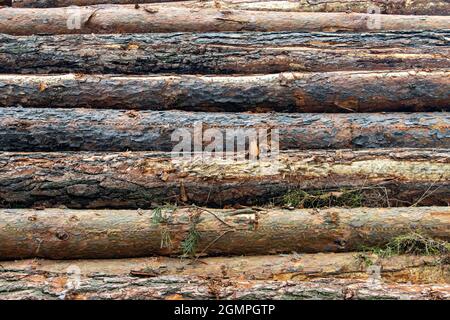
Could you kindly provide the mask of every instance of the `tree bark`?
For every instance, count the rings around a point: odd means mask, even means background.
[[[54,76],[44,75],[0,75],[0,107],[18,106],[33,107],[78,107],[163,110],[178,109],[193,111],[230,111],[333,112],[434,111],[450,110],[450,71],[409,71],[348,72],[306,73],[286,73],[266,75],[238,76],[191,76],[187,75],[126,77],[122,76],[84,75],[71,74]]]
[[[229,130],[270,130],[278,129],[279,145],[280,150],[303,149],[345,149],[414,147],[415,148],[444,148],[450,146],[450,113],[435,113],[345,114],[244,114],[162,111],[89,110],[83,109],[48,109],[4,108],[0,110],[0,150],[29,152],[40,151],[161,151],[170,152],[178,144],[179,140],[172,137],[181,127],[192,132],[197,127],[206,135],[206,130],[213,129],[218,130],[224,138]],[[211,142],[206,136],[202,143],[205,148]]]
[[[182,5],[191,8],[208,8],[268,11],[303,12],[347,12],[393,14],[422,15],[450,15],[450,3],[445,0],[438,0],[434,1],[424,0],[414,0],[410,1],[402,0],[325,0],[314,1],[308,0],[286,1],[237,0],[219,1],[192,1],[179,3],[174,0],[176,6]],[[6,2],[14,7],[29,8],[37,8],[64,7],[74,5],[81,6],[103,4],[135,4],[136,0],[14,0]],[[171,0],[142,0],[138,3],[146,3],[171,2]]]
[[[448,45],[449,31],[434,31],[432,32],[352,33],[337,34],[331,33],[216,33],[194,34],[187,33],[163,34],[70,35],[19,37],[0,35],[0,73],[7,73],[111,73],[134,74],[163,73],[205,74],[234,73],[272,73],[290,71],[320,72],[352,70],[390,70],[428,68],[450,68],[450,49]]]
[[[265,32],[276,31],[317,31],[336,32],[340,31],[355,32],[434,30],[448,29],[450,22],[450,16],[378,15],[355,13],[327,13],[293,12],[259,11],[207,9],[194,9],[186,8],[182,4],[178,6],[168,5],[142,5],[137,8],[133,5],[119,5],[76,7],[42,9],[26,8],[3,8],[0,12],[0,33],[15,35],[52,34],[129,33],[178,32],[212,32],[235,31],[261,31]]]
[[[386,282],[421,284],[445,284],[450,280],[449,265],[442,263],[442,257],[431,256],[400,255],[382,258],[374,254],[365,252],[345,253],[290,254],[280,255],[226,257],[214,257],[198,258],[198,260],[173,258],[161,256],[156,257],[103,260],[41,260],[35,259],[27,260],[1,261],[1,272],[17,273],[22,272],[49,273],[69,276],[71,267],[76,266],[79,270],[79,275],[89,277],[101,273],[112,276],[127,275],[144,278],[172,275],[213,278],[220,277],[224,279],[235,278],[243,280],[307,281],[320,278],[357,279],[366,280],[375,278],[370,272],[376,267],[380,267],[380,274],[375,275],[376,279]]]
[[[58,7],[81,6],[85,6],[103,4],[133,4],[153,3],[174,2],[178,2],[181,0],[8,0],[10,6],[17,8],[47,8]]]
[[[103,269],[99,268],[96,273],[82,276],[79,280],[72,274],[57,272],[41,272],[30,269],[5,271],[0,273],[0,299],[46,299],[51,300],[64,299],[71,300],[102,299],[163,299],[167,300],[192,299],[219,299],[223,300],[248,299],[254,300],[281,299],[297,300],[310,299],[329,299],[338,300],[369,299],[442,300],[450,299],[450,286],[446,284],[422,284],[374,283],[370,281],[357,279],[317,279],[306,281],[244,280],[237,278],[223,279],[219,276],[212,277],[186,276],[175,275],[148,277],[134,277],[128,274],[105,273]]]
[[[75,208],[147,208],[154,203],[164,203],[178,201],[216,206],[239,203],[245,205],[271,202],[291,190],[329,190],[354,189],[368,192],[383,191],[376,196],[375,206],[432,205],[448,205],[450,201],[450,176],[449,151],[445,149],[375,149],[363,151],[337,150],[329,151],[290,152],[254,160],[232,159],[214,159],[207,157],[203,160],[197,155],[192,158],[186,156],[171,158],[171,154],[138,152],[112,153],[0,153],[0,203],[3,207],[64,206]]]
[[[450,241],[450,208],[442,207],[370,209],[366,208],[348,209],[343,208],[290,210],[269,209],[258,212],[237,214],[235,210],[218,210],[189,207],[190,208],[162,209],[163,218],[156,220],[154,211],[113,210],[25,209],[4,209],[0,211],[0,238],[2,245],[0,249],[0,260],[32,258],[66,259],[115,258],[141,257],[153,255],[187,255],[191,256],[222,255],[258,255],[297,252],[305,253],[354,251],[366,247],[380,247],[397,237],[411,233],[411,230],[419,230],[424,236],[445,241]],[[198,242],[188,250],[183,249],[183,243],[191,234],[194,228],[198,234]]]
[[[313,1],[309,0],[283,1],[240,0],[227,0],[218,2],[210,1],[195,1],[185,2],[187,6],[194,8],[199,7],[246,10],[296,12],[346,12],[369,13],[392,14],[423,15],[450,15],[450,3],[445,0],[432,1],[426,0],[363,0],[319,0]],[[105,0],[86,0],[89,1],[107,1]],[[18,0],[21,1],[37,1],[35,0]]]

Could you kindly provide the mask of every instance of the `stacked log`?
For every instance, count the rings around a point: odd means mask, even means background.
[[[449,243],[450,239],[450,5],[448,1],[401,0],[283,1],[232,0],[220,1],[99,0],[0,0],[0,258],[0,299],[450,299]]]

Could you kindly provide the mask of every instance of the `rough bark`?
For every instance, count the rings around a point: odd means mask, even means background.
[[[448,284],[450,280],[449,265],[442,262],[443,257],[429,256],[400,255],[384,258],[366,252],[353,252],[347,253],[288,254],[278,255],[197,258],[198,260],[173,258],[161,256],[155,257],[106,260],[41,260],[37,259],[27,260],[5,261],[0,262],[0,272],[19,273],[19,272],[36,274],[49,273],[70,276],[74,266],[79,270],[79,276],[91,277],[101,273],[112,276],[127,275],[144,278],[172,275],[226,279],[235,278],[242,280],[308,281],[320,278],[357,279],[364,280],[380,280],[387,283],[436,284]],[[380,274],[374,274],[370,272],[379,268]]]
[[[116,153],[0,153],[0,202],[3,207],[57,206],[62,205],[74,208],[148,208],[154,203],[164,203],[178,201],[217,206],[233,203],[250,204],[271,201],[293,189],[311,190],[348,189],[372,192],[379,190],[384,191],[377,197],[376,206],[418,205],[448,205],[450,201],[450,176],[449,151],[445,149],[375,149],[363,151],[353,151],[347,150],[295,152],[282,153],[277,157],[264,157],[260,160],[224,159],[199,158],[179,157],[172,159],[170,154],[134,152]]]
[[[433,1],[425,0],[411,0],[413,1],[401,0],[324,0],[314,1],[308,0],[286,1],[241,0],[224,0],[219,1],[194,1],[175,3],[176,6],[182,5],[191,8],[210,8],[246,10],[300,12],[348,12],[394,14],[423,15],[450,15],[450,3],[445,0],[437,0]],[[136,0],[14,0],[6,2],[10,6],[12,1],[12,7],[35,8],[64,7],[74,5],[81,6],[103,4],[135,4]],[[142,0],[138,3],[173,2],[170,0]]]
[[[111,275],[100,273],[95,275],[82,277],[80,287],[72,289],[77,282],[73,277],[56,273],[41,273],[28,270],[20,272],[0,272],[0,298],[5,299],[24,299],[28,300],[41,299],[55,300],[60,299],[74,300],[101,299],[163,299],[167,300],[192,299],[250,300],[285,299],[294,300],[312,299],[353,300],[359,299],[444,300],[450,299],[450,286],[446,284],[428,284],[424,285],[408,284],[373,283],[369,281],[342,279],[317,279],[306,282],[262,280],[220,279],[202,277],[170,276],[161,276],[146,278],[139,278],[128,275]]]
[[[165,76],[111,76],[95,75],[91,76],[72,74],[54,76],[44,75],[0,75],[0,107],[18,106],[33,107],[78,107],[163,110],[178,109],[193,111],[239,111],[326,112],[440,111],[450,111],[450,70],[420,71],[409,70],[401,72],[397,71],[357,72],[296,73],[242,76],[195,76],[187,75]]]
[[[185,2],[187,6],[194,8],[200,7],[207,8],[233,9],[246,10],[271,11],[298,12],[349,12],[370,13],[393,14],[422,15],[450,15],[450,3],[445,0],[429,1],[431,0],[342,0],[338,1],[334,0],[301,0],[281,1],[247,0],[227,0],[223,1],[193,1]],[[105,0],[86,0],[89,1],[107,1]],[[21,1],[37,1],[35,0],[18,0]]]
[[[37,210],[29,209],[4,209],[0,211],[0,259],[48,258],[52,259],[107,258],[143,257],[153,255],[250,255],[258,255],[295,252],[305,253],[354,251],[366,247],[381,247],[396,237],[409,234],[414,230],[419,230],[424,236],[445,241],[450,241],[450,207],[401,208],[313,209],[293,210],[269,209],[252,213],[241,213],[235,210],[219,210],[190,207],[188,208],[162,209],[163,218],[155,218],[154,211],[138,210],[86,210],[52,209]],[[198,243],[187,252],[182,246],[182,242],[190,236],[194,228],[198,234]]]
[[[406,31],[423,30],[440,30],[449,28],[450,22],[450,16],[378,15],[355,13],[321,13],[231,10],[209,9],[191,9],[184,6],[144,5],[137,7],[133,5],[114,5],[100,6],[72,7],[43,9],[25,8],[4,8],[0,10],[0,33],[15,35],[52,34],[129,33],[184,32],[260,31],[266,32],[275,31],[328,31],[369,32],[402,30]]]
[[[103,4],[132,4],[151,3],[174,2],[178,2],[181,0],[7,0],[8,4],[9,5],[16,8],[47,8],[58,7],[81,6],[85,6]]]
[[[446,31],[428,32],[358,33],[260,33],[256,32],[242,33],[216,33],[194,34],[187,33],[163,34],[71,35],[20,37],[0,35],[0,72],[5,73],[111,73],[134,74],[163,73],[239,73],[272,73],[288,71],[310,71],[377,70],[432,68],[450,68],[450,48],[448,44],[450,32]]]
[[[0,151],[7,151],[129,151],[171,151],[180,140],[171,137],[181,128],[188,130],[193,134],[194,127],[204,133],[203,145],[207,146],[211,142],[204,131],[215,128],[225,138],[228,130],[256,130],[265,129],[268,133],[277,128],[280,150],[303,149],[345,149],[410,147],[419,148],[444,148],[450,146],[450,113],[432,113],[348,114],[244,114],[162,111],[93,110],[89,109],[46,109],[4,108],[0,111]]]

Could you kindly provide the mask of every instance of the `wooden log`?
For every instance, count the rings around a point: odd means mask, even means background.
[[[48,8],[59,7],[80,6],[84,6],[104,4],[134,4],[169,2],[178,2],[181,0],[7,0],[10,6],[17,8]]]
[[[279,145],[280,150],[305,149],[346,149],[411,147],[418,148],[444,148],[450,146],[450,113],[435,113],[345,114],[244,114],[162,111],[138,111],[77,109],[52,109],[2,108],[0,112],[0,151],[21,151],[25,152],[40,151],[159,151],[171,152],[178,143],[178,139],[171,138],[181,127],[192,132],[197,126],[205,135],[201,144],[205,147],[210,143],[205,130],[216,129],[225,138],[228,130],[256,130],[264,129],[268,132],[278,129]]]
[[[447,284],[450,276],[450,265],[442,263],[442,257],[436,256],[396,255],[389,257],[383,257],[367,252],[352,252],[347,253],[288,254],[278,255],[219,257],[211,257],[199,258],[194,262],[190,259],[183,259],[160,256],[155,257],[102,260],[91,259],[87,260],[44,260],[38,259],[7,261],[0,261],[2,273],[26,273],[32,270],[35,274],[50,273],[69,277],[74,265],[78,268],[80,276],[87,277],[100,273],[111,276],[128,275],[144,278],[173,275],[196,277],[215,278],[222,277],[223,279],[238,278],[242,280],[308,281],[320,278],[354,279],[382,281],[386,283],[435,284]],[[373,269],[379,270],[380,274],[370,274]]]
[[[75,300],[98,299],[252,299],[406,299],[437,300],[450,298],[450,286],[446,283],[417,284],[410,268],[405,268],[406,273],[411,272],[411,276],[402,275],[400,279],[413,279],[412,283],[392,283],[388,277],[392,274],[398,274],[394,270],[403,269],[402,265],[381,270],[381,279],[343,278],[313,278],[307,281],[301,281],[302,273],[306,273],[311,264],[307,261],[303,272],[296,262],[286,262],[292,269],[292,274],[298,274],[291,279],[289,274],[283,274],[280,280],[274,275],[275,280],[245,279],[254,272],[260,278],[262,265],[253,265],[253,260],[258,259],[258,263],[266,263],[271,266],[277,265],[273,258],[264,259],[248,257],[240,258],[241,264],[232,263],[237,259],[206,259],[210,261],[219,262],[222,268],[213,274],[195,275],[186,275],[186,270],[198,270],[191,273],[198,274],[202,270],[208,270],[211,266],[196,264],[194,267],[186,263],[175,274],[159,275],[155,272],[154,276],[141,277],[130,275],[130,269],[139,266],[146,260],[150,265],[156,265],[151,259],[133,260],[55,261],[38,260],[10,263],[1,262],[3,267],[0,273],[0,299],[71,299]],[[230,265],[242,271],[238,276],[228,276],[235,273],[229,266],[228,261]],[[317,269],[314,262],[311,272],[317,271],[321,274],[326,273]],[[156,263],[158,272],[165,270],[160,263]],[[242,266],[249,265],[253,267],[250,271]],[[161,263],[168,263],[168,259],[160,259]],[[441,273],[446,273],[446,266]],[[308,259],[300,258],[302,262]],[[263,271],[262,278],[266,277]],[[400,259],[396,259],[398,264]]]
[[[184,2],[188,6],[193,8],[202,7],[226,9],[252,10],[263,11],[305,12],[349,12],[370,13],[393,14],[422,15],[450,15],[450,3],[445,0],[430,1],[426,0],[344,0],[337,1],[335,0],[321,0],[317,1],[305,0],[275,1],[253,0],[222,0],[220,1],[194,1]],[[37,0],[14,0],[28,2]],[[86,0],[89,1],[107,1],[105,0]],[[43,2],[49,0],[39,0]]]
[[[384,15],[380,14],[344,13],[326,13],[259,11],[207,9],[193,9],[182,6],[149,5],[118,5],[54,8],[4,8],[0,10],[0,33],[15,35],[49,34],[132,33],[177,32],[213,32],[236,31],[260,31],[264,32],[277,31],[325,31],[369,32],[402,30],[406,31],[423,30],[438,30],[447,29],[450,24],[450,16]]]
[[[176,6],[182,5],[191,8],[207,8],[267,11],[304,12],[347,12],[370,13],[393,14],[422,15],[450,15],[450,3],[445,0],[437,0],[433,1],[425,0],[361,0],[327,0],[313,1],[309,0],[285,1],[243,0],[223,0],[219,1],[190,1],[180,2],[174,1]],[[73,5],[81,6],[103,4],[135,4],[136,0],[10,0],[5,3],[14,7],[31,8],[65,7]],[[139,3],[173,2],[170,0],[140,0]]]
[[[362,72],[289,73],[243,76],[202,76],[182,75],[160,76],[112,76],[94,75],[90,76],[73,74],[51,76],[47,75],[0,75],[0,107],[20,106],[29,107],[78,107],[163,110],[176,109],[192,111],[238,111],[323,112],[444,111],[450,111],[450,69],[434,71],[392,71]]]
[[[289,152],[252,161],[227,157],[225,159],[206,157],[202,160],[200,156],[171,158],[171,154],[137,152],[115,153],[0,153],[0,205],[4,207],[49,207],[62,205],[74,208],[148,208],[153,204],[179,201],[204,205],[220,206],[239,203],[244,204],[267,203],[291,190],[334,190],[350,189],[368,193],[382,190],[376,196],[375,206],[431,205],[448,205],[450,201],[450,178],[449,149],[373,149],[362,151],[351,150]]]
[[[437,31],[430,32],[356,33],[260,33],[256,32],[242,33],[216,33],[194,34],[187,33],[163,34],[71,35],[18,37],[0,34],[0,73],[7,73],[120,73],[124,74],[175,73],[193,74],[200,73],[206,74],[233,73],[272,73],[290,71],[320,72],[352,70],[392,70],[426,68],[450,68],[450,48],[448,44],[450,31]]]
[[[345,252],[359,250],[365,247],[381,247],[397,237],[409,234],[414,230],[418,230],[426,237],[446,241],[450,241],[450,207],[399,208],[315,209],[291,210],[270,209],[260,212],[235,214],[236,210],[218,210],[196,207],[163,209],[158,217],[154,211],[138,210],[85,210],[51,209],[38,210],[28,209],[0,209],[0,260],[31,258],[67,259],[90,258],[117,258],[140,257],[155,255],[185,255],[189,256],[206,255],[258,255],[297,252],[305,253],[326,252]],[[195,243],[186,250],[183,243],[192,235],[193,229],[196,234]]]

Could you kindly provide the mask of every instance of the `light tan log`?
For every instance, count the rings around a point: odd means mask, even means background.
[[[254,255],[295,252],[345,252],[357,250],[366,247],[381,247],[396,237],[409,234],[414,231],[430,238],[450,241],[450,207],[398,208],[364,208],[346,209],[342,208],[290,210],[285,209],[247,210],[218,210],[195,207],[162,209],[162,219],[153,210],[85,210],[51,209],[38,210],[28,209],[0,209],[0,259],[17,259],[37,257],[55,259],[140,257],[152,255],[187,255],[191,256],[214,255]],[[183,249],[183,242],[192,235],[192,230],[196,230],[198,236],[196,244],[190,249]]]
[[[348,0],[318,0],[313,1],[309,0],[282,1],[246,0],[221,0],[219,1],[186,1],[182,2],[187,6],[193,8],[209,8],[232,9],[249,10],[299,12],[348,12],[395,14],[450,15],[450,3],[445,0]],[[14,7],[42,8],[57,7],[64,7],[74,5],[80,6],[102,4],[135,4],[136,0],[12,0],[5,3]],[[175,6],[180,4],[176,1],[164,0],[142,0],[138,3],[175,2]]]
[[[0,10],[0,33],[15,35],[50,34],[110,33],[184,32],[243,31],[342,31],[369,32],[403,30],[407,31],[422,30],[435,30],[448,29],[450,25],[450,16],[415,16],[393,15],[375,15],[355,13],[315,13],[260,11],[205,9],[190,9],[183,6],[178,7],[148,4],[137,8],[133,5],[121,5],[40,9],[12,8],[4,8]]]
[[[442,257],[430,256],[399,255],[386,258],[382,258],[374,254],[363,252],[353,252],[349,253],[328,253],[249,256],[201,258],[197,260],[162,257],[137,258],[106,260],[42,260],[38,259],[9,261],[0,261],[2,272],[16,273],[32,271],[37,274],[46,273],[59,274],[63,276],[70,276],[71,267],[77,266],[81,276],[88,277],[101,273],[112,277],[130,275],[135,277],[144,278],[173,275],[197,277],[250,280],[307,281],[322,278],[355,279],[402,283],[425,284],[448,284],[450,280],[450,265],[442,263]],[[379,269],[380,274],[371,274],[374,269]]]
[[[420,258],[400,257],[388,262],[384,262],[381,271],[381,278],[358,273],[357,266],[352,266],[353,257],[347,256],[349,263],[335,263],[341,267],[337,274],[345,274],[343,279],[330,277],[327,272],[336,260],[333,256],[319,255],[320,261],[313,261],[316,257],[288,257],[289,261],[285,262],[276,257],[262,257],[222,258],[202,260],[207,265],[198,263],[191,265],[187,263],[169,261],[165,259],[70,261],[66,262],[34,260],[11,263],[1,261],[0,274],[0,299],[72,299],[76,300],[97,299],[289,299],[408,299],[438,300],[450,298],[450,285],[442,282],[448,271],[447,266],[437,267],[413,266],[422,263]],[[132,269],[146,266],[150,268],[155,265],[155,272],[141,277],[129,273]],[[426,273],[431,272],[437,276],[438,283],[418,284],[416,274],[422,273],[421,277],[430,280],[437,278]],[[173,266],[177,268],[175,274],[166,274],[164,270],[172,272]],[[277,280],[277,273],[289,271]],[[273,266],[275,275],[266,272]],[[317,278],[313,277],[314,272],[323,277]],[[411,283],[396,283],[412,279]],[[345,267],[350,267],[350,271],[346,275]],[[251,279],[254,274],[258,280]],[[210,264],[219,264],[215,268]],[[299,265],[304,262],[305,268]],[[302,274],[308,274],[304,279]]]

